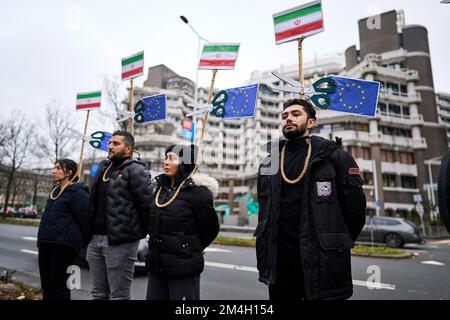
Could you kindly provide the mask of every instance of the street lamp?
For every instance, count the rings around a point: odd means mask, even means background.
[[[200,46],[201,40],[204,40],[206,42],[210,42],[210,41],[200,36],[198,32],[194,29],[185,16],[181,15],[180,18],[183,22],[187,24],[195,34],[197,36],[198,40],[198,44],[197,59],[199,59],[200,55]],[[197,95],[198,75],[198,68],[196,68],[196,78],[195,85],[194,98],[196,104],[197,102]]]

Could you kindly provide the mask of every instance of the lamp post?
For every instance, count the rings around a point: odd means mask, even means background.
[[[210,41],[200,36],[199,34],[193,27],[185,16],[181,15],[180,18],[184,23],[188,25],[198,38],[198,42],[197,59],[199,59],[200,55],[200,48],[201,40],[203,40],[206,42],[210,42]],[[197,104],[197,98],[198,98],[197,94],[198,76],[198,68],[196,68],[196,76],[194,94],[194,99]]]

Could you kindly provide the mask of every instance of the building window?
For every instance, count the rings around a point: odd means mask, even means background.
[[[366,160],[370,160],[370,148],[364,147],[359,147],[349,146],[348,149],[348,153],[350,153],[351,154],[353,158],[361,158]]]
[[[387,109],[387,105],[384,103],[379,103],[378,106],[381,115],[386,115],[388,114]]]
[[[384,174],[382,175],[383,179],[383,186],[386,187],[396,187],[396,184],[395,175],[389,174]]]
[[[386,162],[394,162],[395,160],[395,158],[394,151],[388,150],[381,150],[381,161]]]
[[[405,152],[401,152],[399,153],[400,159],[400,163],[405,164],[406,164],[410,165],[415,163],[414,161],[414,157],[413,153]]]
[[[390,116],[401,117],[401,107],[397,105],[393,104],[389,104],[389,114]]]
[[[363,176],[364,182],[366,185],[370,185],[373,186],[374,184],[373,177],[373,173],[369,172],[363,172]]]
[[[416,187],[416,177],[408,176],[401,176],[401,180],[402,188],[415,189]]]

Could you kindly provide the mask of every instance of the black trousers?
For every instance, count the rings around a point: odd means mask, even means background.
[[[305,300],[305,288],[302,268],[300,264],[289,263],[285,263],[277,261],[276,279],[274,284],[269,285],[269,300]]]
[[[43,300],[70,300],[70,291],[67,286],[67,280],[69,276],[67,269],[73,262],[76,257],[76,253],[75,250],[68,246],[56,244],[51,244],[41,243],[39,246],[39,256],[38,254],[40,276],[41,282],[41,287],[43,291]]]
[[[147,293],[147,300],[200,300],[200,275],[188,277],[176,278],[167,277],[162,275],[149,273]]]

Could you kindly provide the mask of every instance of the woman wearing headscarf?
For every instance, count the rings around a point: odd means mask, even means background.
[[[219,231],[219,224],[217,215],[213,205],[213,198],[218,192],[218,182],[213,178],[203,174],[194,173],[197,148],[193,145],[186,146],[174,145],[165,150],[164,173],[156,177],[157,185],[151,211],[149,229],[149,252],[147,260],[149,275],[147,294],[147,300],[198,300],[200,296],[200,275],[204,268],[204,262],[203,251],[212,243]]]
[[[57,183],[51,191],[48,198],[46,207],[41,220],[38,232],[38,255],[41,283],[41,287],[43,291],[43,300],[70,300],[70,291],[66,283],[69,275],[67,272],[68,267],[72,265],[80,250],[82,245],[83,234],[85,230],[87,221],[89,192],[87,187],[83,184],[77,182],[78,178],[77,173],[78,169],[77,165],[73,160],[67,159],[61,159],[56,161],[53,171],[54,178]]]

